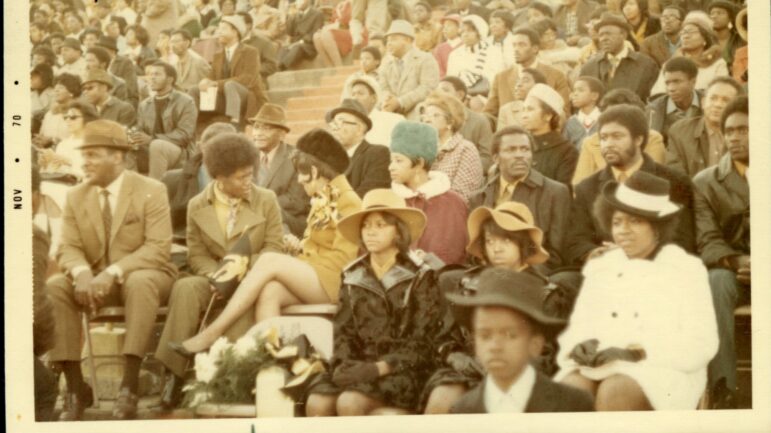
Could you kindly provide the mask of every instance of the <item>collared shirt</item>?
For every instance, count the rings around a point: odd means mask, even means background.
[[[509,200],[513,193],[519,183],[519,180],[513,182],[509,182],[505,180],[503,174],[499,178],[499,193],[496,202],[496,207],[505,202]]]
[[[667,48],[670,55],[670,56],[674,54],[677,49],[679,49],[681,45],[681,40],[682,39],[678,38],[676,43],[673,44],[668,37],[665,37],[667,44]]]
[[[724,138],[719,130],[712,130],[707,126],[705,125],[709,140],[709,148],[707,157],[706,166],[712,166],[717,164],[726,151],[726,147]]]
[[[97,113],[101,115],[104,109],[108,104],[112,98],[112,96],[109,96],[108,94],[108,96],[101,105],[96,105],[95,108],[97,109]]]
[[[487,374],[485,381],[484,394],[484,403],[487,413],[523,413],[526,408],[534,387],[536,379],[536,374],[533,366],[527,365],[514,384],[506,391],[501,390],[495,383],[490,374]]]
[[[112,216],[114,217],[118,202],[118,198],[125,176],[125,172],[123,172],[105,188],[97,187],[97,192],[100,211],[104,208],[104,196],[102,195],[102,191],[109,191],[108,199]],[[112,264],[104,270],[116,278],[118,282],[122,281],[123,272],[121,268],[115,264]],[[76,279],[81,272],[89,270],[90,266],[78,266],[72,269],[72,276]],[[105,236],[110,237],[109,232]]]
[[[669,114],[677,111],[681,112],[685,115],[693,106],[697,109],[701,108],[700,107],[699,98],[698,92],[694,90],[692,96],[691,105],[685,110],[680,109],[670,97],[667,101],[666,113]]]
[[[576,114],[577,119],[580,121],[581,125],[587,130],[591,128],[596,122],[599,118],[601,113],[599,109],[595,106],[593,110],[588,114],[584,114],[583,110],[579,110]]]
[[[238,47],[239,43],[237,43],[230,47],[226,47],[225,50],[226,58],[228,62],[231,62],[235,51]]]
[[[626,170],[620,170],[614,167],[611,167],[612,172],[615,179],[619,182],[623,182],[631,177],[635,172],[639,170],[645,160],[641,157],[638,162],[631,167]]]
[[[745,178],[747,178],[747,174],[749,167],[749,166],[742,163],[734,160],[733,165],[735,169],[739,175]]]
[[[261,166],[264,162],[265,168],[269,167],[273,160],[276,154],[279,147],[277,144],[274,148],[267,153],[260,151],[260,160]]]
[[[395,254],[387,260],[382,266],[377,264],[374,259],[370,258],[370,263],[372,267],[374,273],[378,280],[382,280],[383,276],[396,264],[396,256]]]
[[[236,206],[236,213],[240,206],[242,199],[238,198],[232,198],[228,196],[220,189],[219,184],[215,181],[213,188],[215,198],[214,203],[215,212],[219,226],[222,231],[222,233],[228,236],[228,225],[231,209]]]
[[[352,158],[358,148],[361,144],[363,142],[359,142],[359,143],[355,145],[350,147],[351,148],[346,149],[347,155],[348,153],[349,158]]]
[[[612,68],[610,76],[613,77],[615,74],[616,70],[624,58],[628,57],[630,51],[628,46],[625,43],[622,49],[617,55],[610,54],[612,53],[607,53],[607,58],[611,64]]]
[[[540,63],[538,59],[536,59],[530,66],[526,67],[519,63],[516,63],[516,67],[517,69],[518,75],[521,75],[523,70],[524,69],[528,68],[529,69],[537,69]]]

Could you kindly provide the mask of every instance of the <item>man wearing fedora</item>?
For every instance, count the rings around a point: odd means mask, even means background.
[[[484,189],[470,200],[470,209],[482,206],[493,208],[508,201],[515,201],[526,205],[534,216],[535,225],[545,233],[544,248],[549,252],[549,261],[540,270],[547,274],[565,264],[564,249],[564,240],[569,221],[572,197],[567,186],[562,183],[548,178],[533,167],[533,155],[536,144],[531,134],[524,129],[517,126],[509,126],[497,132],[493,137],[493,156],[498,168],[497,172],[492,174]]]
[[[469,296],[451,293],[445,295],[454,305],[454,314],[459,322],[468,323],[473,335],[475,355],[487,374],[482,382],[462,396],[451,409],[451,413],[522,413],[545,412],[593,412],[594,404],[592,397],[586,392],[553,381],[530,365],[530,361],[540,354],[546,340],[560,333],[566,325],[565,320],[550,316],[544,312],[542,305],[543,291],[543,281],[532,275],[508,269],[492,268],[480,274],[477,294]]]
[[[379,82],[383,98],[381,107],[384,111],[400,113],[410,120],[419,120],[418,104],[424,100],[432,90],[436,89],[439,79],[439,68],[435,58],[430,53],[424,52],[414,47],[415,33],[411,23],[404,20],[394,20],[391,25],[386,35],[388,52],[393,56],[393,60],[384,64],[379,71]]]
[[[141,361],[147,352],[158,308],[165,302],[176,276],[176,268],[169,262],[172,232],[166,191],[161,183],[125,169],[125,155],[131,149],[122,125],[108,120],[97,120],[86,124],[81,150],[84,161],[85,182],[69,190],[63,217],[61,245],[55,257],[62,272],[48,280],[49,294],[54,306],[54,316],[57,323],[55,345],[50,354],[52,361],[60,363],[67,381],[67,393],[61,420],[79,420],[93,401],[91,388],[84,383],[81,368],[81,333],[88,330],[82,329],[81,314],[87,315],[103,305],[121,304],[125,307],[126,329],[123,353],[125,360],[123,381],[112,415],[119,419],[130,419],[136,416],[138,380]]]
[[[141,157],[146,154],[148,159],[146,168],[151,178],[160,180],[168,169],[180,167],[192,152],[191,146],[194,142],[196,124],[198,113],[194,102],[190,96],[175,89],[176,69],[167,63],[157,59],[148,68],[148,83],[155,94],[142,101],[139,105],[135,130],[128,135],[131,144],[138,147],[137,164],[139,171],[144,173],[145,167]]]
[[[589,60],[581,69],[580,75],[595,77],[605,84],[606,92],[618,88],[626,88],[638,94],[643,101],[647,100],[659,74],[659,68],[655,61],[646,55],[633,51],[624,44],[631,31],[629,25],[623,16],[610,13],[605,13],[595,27],[599,36],[599,47],[601,51]]]
[[[84,57],[86,63],[87,73],[92,70],[96,69],[100,69],[108,72],[111,82],[111,86],[110,93],[117,98],[126,101],[128,94],[126,84],[124,80],[107,71],[110,62],[110,55],[104,48],[95,46],[90,48],[85,52]]]
[[[247,33],[248,29],[244,20],[240,15],[222,16],[216,32],[219,43],[224,47],[221,51],[216,52],[212,61],[212,70],[208,78],[202,79],[198,86],[190,90],[198,108],[201,93],[213,87],[217,87],[217,99],[214,112],[227,116],[238,127],[247,119],[256,115],[260,108],[268,99],[260,73],[261,67],[259,52],[253,47],[241,42]]]
[[[343,91],[344,99],[349,97],[359,102],[367,112],[369,117],[372,122],[372,127],[367,134],[365,138],[369,143],[385,145],[390,141],[391,133],[396,124],[405,119],[403,115],[391,112],[384,111],[378,108],[380,97],[380,87],[376,78],[369,76],[359,76],[348,80]]]
[[[366,134],[372,127],[372,123],[365,108],[355,99],[344,99],[340,105],[327,113],[326,117],[330,131],[346,150],[350,159],[350,163],[345,174],[351,186],[361,198],[372,189],[390,187],[390,176],[388,170],[390,153],[387,147],[369,144],[365,139]]]
[[[313,5],[315,3],[310,0],[299,0],[295,3],[296,7],[294,13],[290,12],[287,19],[286,26],[286,33],[289,38],[289,44],[281,48],[278,54],[278,68],[283,71],[290,69],[302,60],[312,60],[317,56],[317,52],[313,42],[313,36],[324,24],[325,19],[323,13]]]
[[[124,80],[126,84],[127,94],[127,100],[135,109],[139,101],[139,93],[136,72],[136,68],[133,62],[125,56],[118,55],[118,47],[115,39],[108,36],[101,36],[96,46],[104,48],[110,56],[110,60],[108,63],[108,71],[118,77]]]
[[[104,70],[100,69],[92,69],[87,72],[86,77],[82,85],[82,94],[85,99],[95,107],[101,119],[114,121],[122,125],[127,126],[131,125],[135,122],[136,114],[134,109],[129,103],[119,99],[111,94],[111,90],[113,85],[110,74]]]
[[[255,173],[255,184],[260,187],[270,189],[276,194],[281,210],[285,233],[291,233],[297,237],[302,238],[306,225],[308,213],[310,209],[310,203],[302,186],[297,180],[297,173],[291,161],[292,147],[283,141],[290,129],[286,122],[286,115],[284,109],[276,104],[266,103],[254,118],[250,119],[253,123],[252,130],[252,139],[259,152],[258,167]]]
[[[625,104],[608,108],[599,118],[599,134],[601,151],[607,166],[576,185],[571,211],[570,226],[566,235],[565,252],[569,263],[581,266],[588,260],[603,254],[612,247],[610,234],[605,232],[597,219],[593,215],[593,205],[600,192],[603,185],[610,181],[625,182],[634,172],[643,171],[660,177],[670,182],[670,197],[672,201],[682,206],[673,242],[689,252],[695,251],[695,242],[693,212],[693,184],[688,177],[655,162],[640,150],[647,144],[649,128],[646,116],[640,108]]]

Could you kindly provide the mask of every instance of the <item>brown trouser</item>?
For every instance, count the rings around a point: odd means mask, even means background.
[[[158,308],[166,302],[174,279],[165,272],[154,270],[138,270],[124,276],[124,284],[113,286],[103,305],[124,305],[126,331],[123,351],[123,355],[145,356],[156,319]],[[51,361],[81,361],[82,306],[77,303],[74,296],[74,287],[71,279],[62,274],[55,274],[47,283],[49,295],[53,304],[55,327],[55,346],[50,352]]]
[[[176,376],[183,377],[187,361],[184,357],[171,350],[168,346],[169,341],[180,343],[196,334],[198,330],[202,314],[206,311],[212,296],[207,278],[200,276],[188,276],[179,280],[174,284],[169,301],[169,313],[154,357],[161,362]],[[233,340],[245,334],[254,324],[254,309],[246,311],[243,316],[232,325],[224,335]],[[218,302],[207,320],[212,320],[221,309],[224,302]]]

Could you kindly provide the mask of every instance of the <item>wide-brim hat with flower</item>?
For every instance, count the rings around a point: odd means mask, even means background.
[[[403,221],[407,226],[409,230],[411,238],[411,242],[415,242],[421,237],[426,225],[426,216],[421,210],[408,207],[404,199],[389,189],[373,189],[364,196],[361,210],[346,217],[339,221],[337,228],[343,237],[353,243],[359,244],[361,237],[361,225],[364,218],[371,213],[376,212],[388,213],[393,215]]]
[[[299,138],[296,144],[296,149],[314,157],[330,166],[338,173],[344,173],[347,169],[350,162],[350,158],[340,142],[329,132],[320,128],[315,128],[303,135]]]
[[[452,309],[455,317],[462,324],[470,326],[471,308],[487,306],[497,306],[511,308],[523,314],[539,325],[544,332],[551,335],[559,333],[566,325],[566,321],[548,314],[543,310],[543,299],[545,288],[545,282],[537,277],[526,272],[519,272],[504,268],[488,268],[480,274],[478,282],[478,290],[474,295],[466,296],[459,293],[447,293],[445,297],[453,303]]]
[[[486,207],[480,207],[474,210],[469,216],[467,224],[470,241],[465,251],[481,260],[485,260],[484,248],[481,242],[482,232],[482,227],[485,221],[493,219],[497,225],[507,231],[513,232],[520,231],[527,231],[536,250],[524,262],[531,265],[544,263],[548,260],[549,254],[543,247],[543,232],[535,226],[532,214],[526,205],[518,202],[509,201],[501,204],[493,209]]]
[[[670,200],[670,184],[667,180],[646,172],[637,171],[623,183],[612,181],[606,183],[602,189],[602,196],[609,205],[618,210],[654,221],[666,220],[674,216],[681,210],[681,206]]]

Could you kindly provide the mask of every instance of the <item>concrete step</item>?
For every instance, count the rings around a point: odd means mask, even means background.
[[[347,80],[353,73],[352,71],[350,74],[337,74],[333,75],[325,76],[321,78],[321,86],[333,87],[334,86],[342,88]]]
[[[315,96],[293,97],[288,100],[286,106],[287,110],[323,109],[333,108],[339,104],[339,95],[327,95],[325,96]]]
[[[268,78],[269,86],[271,90],[280,90],[295,89],[305,87],[312,87],[320,85],[322,77],[337,75],[350,75],[358,69],[358,66],[352,65],[335,68],[323,68],[300,70],[296,70],[280,72],[272,75]]]
[[[307,121],[313,120],[313,121],[325,119],[325,115],[329,110],[325,108],[315,108],[311,109],[303,110],[299,109],[295,110],[290,110],[286,112],[288,122]]]
[[[304,121],[288,122],[291,133],[287,135],[295,136],[295,140],[292,141],[292,143],[296,143],[296,138],[311,130],[315,128],[323,128],[327,126],[324,121],[314,120],[316,121]]]
[[[304,96],[320,96],[335,95],[339,97],[342,93],[343,89],[343,86],[324,86],[322,87],[318,87],[304,88],[303,91]],[[331,76],[326,78],[332,78]]]

